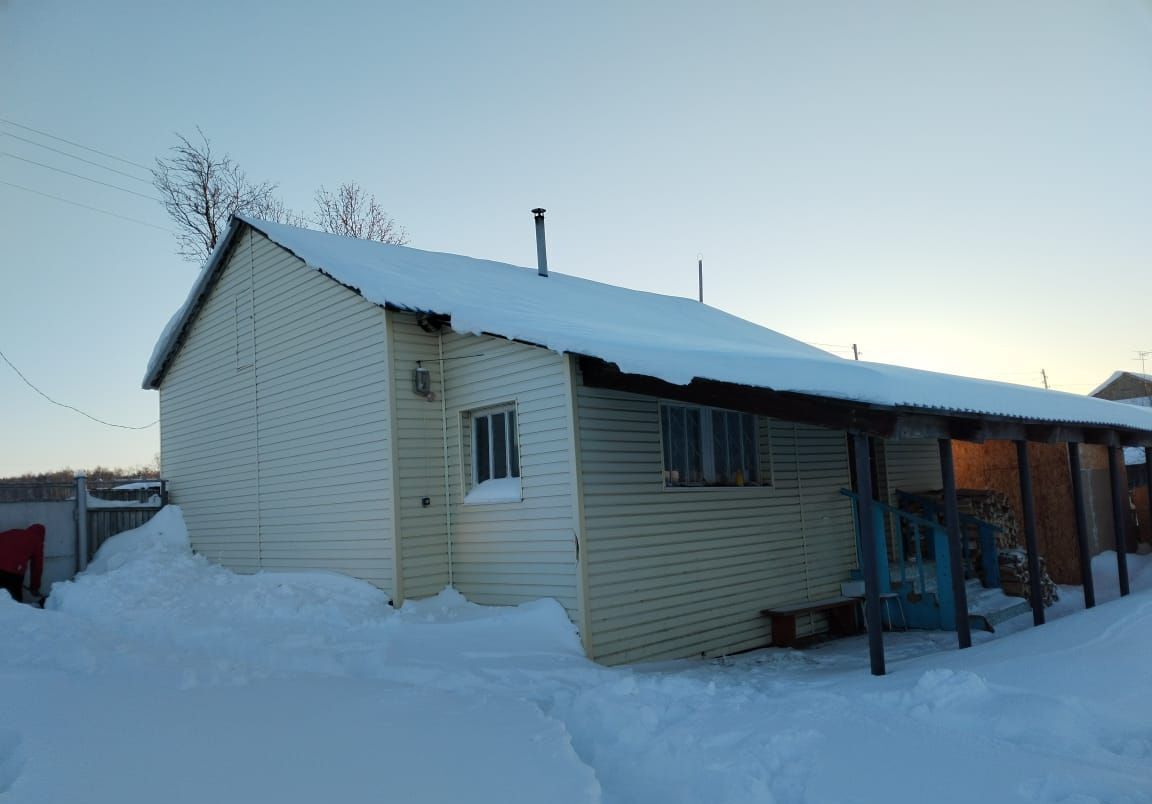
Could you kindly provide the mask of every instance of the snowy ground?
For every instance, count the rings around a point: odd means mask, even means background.
[[[602,668],[583,659],[575,632],[558,605],[546,600],[508,610],[473,606],[451,592],[393,612],[379,590],[339,576],[314,574],[237,576],[189,554],[178,509],[168,508],[146,528],[111,541],[88,574],[55,588],[46,612],[0,599],[0,802],[101,803],[389,801],[412,802],[971,802],[1152,802],[1152,561],[1131,555],[1134,595],[1115,601],[1115,556],[1105,554],[1096,565],[1101,605],[1085,613],[1077,588],[1066,589],[1047,626],[1032,630],[1029,616],[1007,624],[967,652],[951,650],[954,634],[887,634],[890,676],[871,678],[863,638],[840,640],[809,651],[767,650],[715,662],[681,662],[633,668]]]

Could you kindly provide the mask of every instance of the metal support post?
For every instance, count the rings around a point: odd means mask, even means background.
[[[871,479],[871,449],[868,436],[860,433],[853,433],[857,488],[857,513],[860,527],[862,572],[865,583],[865,618],[868,636],[871,671],[873,675],[884,675],[886,671],[882,632],[883,626],[880,595],[880,582],[876,552],[877,536],[873,514],[873,491]]]
[[[1120,596],[1127,596],[1130,591],[1126,549],[1127,491],[1124,484],[1123,459],[1123,448],[1112,445],[1109,449],[1109,466],[1112,489],[1112,502]]]
[[[1016,445],[1024,520],[1028,568],[1030,577],[1029,581],[1030,599],[1035,626],[1045,624],[1045,615],[1042,590],[1032,483],[1028,453],[1028,441],[1016,440]]]
[[[1074,442],[1068,442],[1067,447],[1075,514],[1081,580],[1085,604],[1085,608],[1091,608],[1095,606],[1094,582],[1091,564],[1091,553],[1088,541],[1087,521],[1079,445]]]
[[[945,509],[945,521],[949,536],[949,558],[952,568],[951,578],[952,594],[955,607],[956,629],[959,649],[971,648],[972,640],[968,612],[966,581],[961,546],[963,536],[961,532],[955,478],[952,443],[950,439],[942,438],[938,440]]]

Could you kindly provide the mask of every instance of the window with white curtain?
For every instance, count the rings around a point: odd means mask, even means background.
[[[751,414],[703,406],[662,403],[660,407],[664,483],[666,487],[759,486],[768,484],[761,474],[757,417]]]

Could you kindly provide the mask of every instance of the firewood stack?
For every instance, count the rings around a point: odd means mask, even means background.
[[[961,489],[957,491],[959,511],[996,526],[1002,529],[996,533],[996,547],[1001,550],[1018,547],[1021,543],[1019,527],[1012,507],[1006,495],[1000,492],[988,490]]]
[[[1027,551],[1023,549],[999,550],[999,568],[1002,591],[1008,595],[1031,599],[1030,575],[1028,565]],[[1058,591],[1056,585],[1047,572],[1044,557],[1039,558],[1041,577],[1040,581],[1043,606],[1048,607],[1058,600]]]

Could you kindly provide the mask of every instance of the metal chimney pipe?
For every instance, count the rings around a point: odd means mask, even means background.
[[[545,238],[544,217],[545,209],[541,208],[534,208],[532,212],[535,218],[535,227],[537,247],[538,267],[538,274],[543,277],[548,277],[548,271],[546,245]]]

